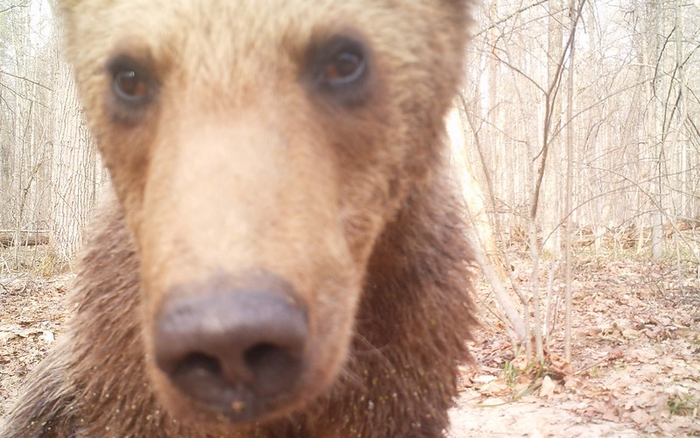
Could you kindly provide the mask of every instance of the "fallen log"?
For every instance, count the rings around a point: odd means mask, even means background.
[[[49,234],[48,230],[26,231],[21,231],[18,233],[13,230],[0,230],[0,247],[6,247],[18,245],[19,246],[27,246],[44,245],[49,243]]]

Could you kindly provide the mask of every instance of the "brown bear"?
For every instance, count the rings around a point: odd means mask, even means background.
[[[98,213],[84,253],[72,300],[77,310],[63,339],[28,379],[28,386],[7,418],[2,437],[230,437],[433,437],[443,435],[448,425],[447,413],[457,392],[458,364],[468,357],[465,341],[475,323],[469,292],[469,249],[465,239],[459,194],[447,174],[444,143],[444,117],[458,88],[469,21],[469,0],[59,0],[67,48],[90,126],[110,174],[113,191]]]

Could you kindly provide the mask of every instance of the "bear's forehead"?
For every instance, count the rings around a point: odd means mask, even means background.
[[[100,43],[91,45],[91,53],[74,54],[81,58],[97,58],[111,56],[112,51],[125,49],[147,52],[156,61],[173,58],[177,59],[185,55],[194,65],[203,60],[217,64],[219,69],[225,62],[240,63],[248,56],[260,62],[279,64],[285,62],[284,56],[301,57],[314,40],[346,32],[360,34],[365,41],[383,51],[408,58],[420,56],[420,52],[431,48],[426,44],[425,31],[451,18],[437,3],[449,3],[449,0],[370,0],[349,2],[334,0],[214,0],[200,1],[175,0],[64,0],[60,5],[68,29],[69,41],[89,39]]]

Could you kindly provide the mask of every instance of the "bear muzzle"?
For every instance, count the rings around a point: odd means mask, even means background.
[[[164,301],[154,323],[153,350],[156,365],[183,397],[187,397],[206,410],[226,416],[233,422],[254,421],[295,402],[300,388],[304,388],[303,375],[308,362],[309,330],[307,306],[302,302],[289,284],[281,280],[253,282],[240,288],[217,281],[207,286],[176,287]]]

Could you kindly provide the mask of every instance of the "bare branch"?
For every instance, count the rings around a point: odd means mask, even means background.
[[[25,81],[38,86],[52,92],[54,90],[40,83],[25,77],[15,75],[11,73],[1,70],[0,69],[0,74],[2,74],[21,80]]]

